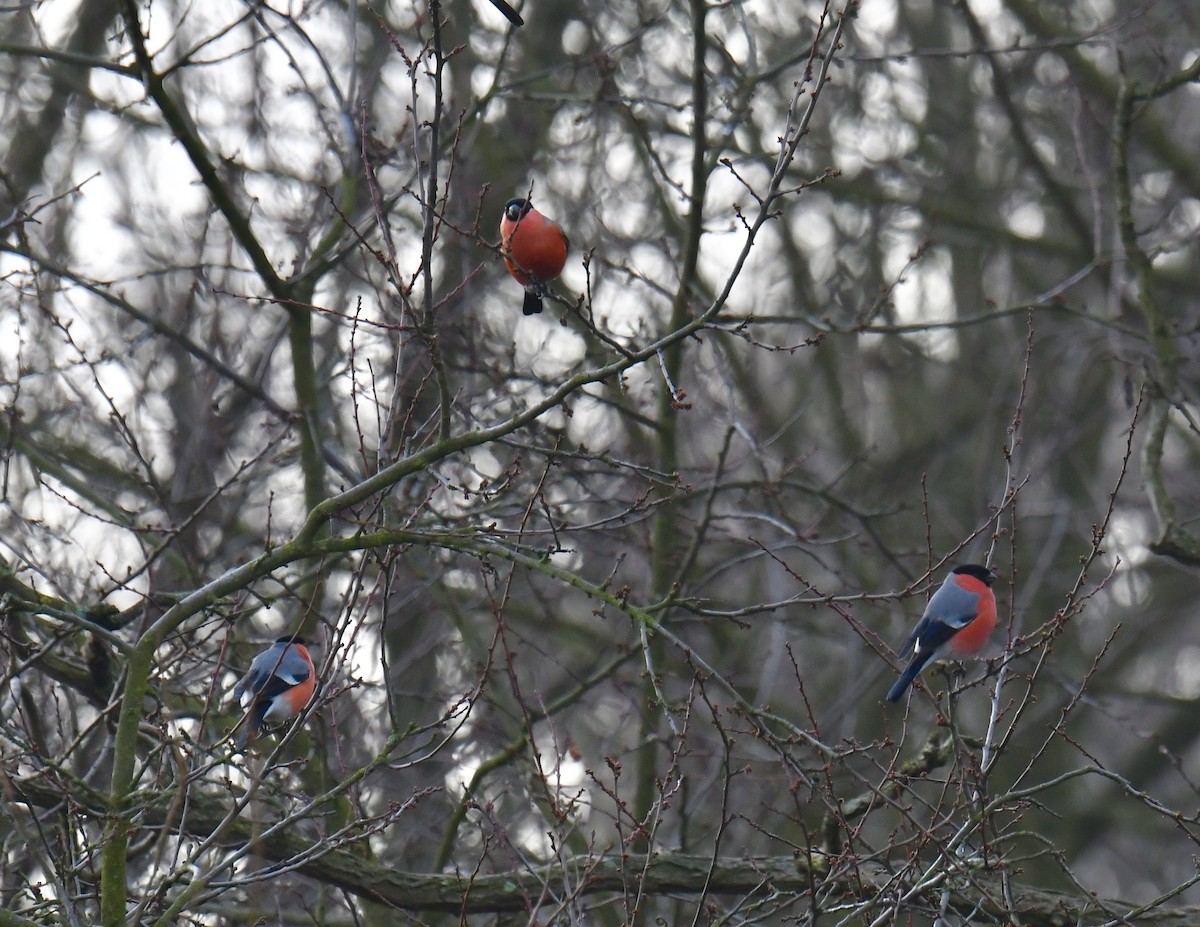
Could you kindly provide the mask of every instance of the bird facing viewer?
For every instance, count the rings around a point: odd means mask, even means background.
[[[547,283],[558,277],[565,264],[570,241],[560,226],[537,211],[527,199],[512,199],[505,204],[500,223],[501,249],[508,272],[526,288],[522,311],[526,316],[543,312],[543,298],[548,292]]]

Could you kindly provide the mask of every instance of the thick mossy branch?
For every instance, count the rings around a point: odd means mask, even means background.
[[[555,897],[650,894],[767,896],[770,892],[803,896],[819,889],[826,903],[839,898],[860,901],[874,895],[880,905],[896,907],[896,873],[888,866],[813,853],[808,856],[730,857],[684,854],[621,854],[580,856],[515,871],[481,874],[403,872],[372,862],[351,848],[326,849],[292,829],[275,832],[257,843],[254,851],[265,860],[368,900],[415,912],[446,912],[459,915],[530,911],[543,902],[548,887]],[[1020,923],[1029,927],[1061,927],[1107,923],[1137,912],[1128,902],[1097,900],[1083,902],[1065,893],[1002,886],[998,871],[975,869],[958,885],[944,879],[902,904],[907,911],[938,910],[943,889],[949,892],[949,911],[998,923]],[[223,822],[226,809],[221,800],[198,795],[191,798],[186,832],[200,840]],[[63,796],[41,780],[15,780],[14,797],[38,807],[54,807]],[[1200,917],[1200,908],[1175,909],[1136,913],[1138,925],[1191,923]],[[256,826],[250,820],[234,821],[220,842],[235,847],[252,840]],[[155,827],[167,823],[164,805],[144,808],[138,827]],[[80,810],[102,811],[79,794]],[[1011,906],[999,903],[1008,895]]]

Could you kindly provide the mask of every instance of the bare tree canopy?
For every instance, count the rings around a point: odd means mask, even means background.
[[[672,925],[1147,924],[1200,918],[1200,622],[1200,481],[1200,5],[1192,0],[864,0],[848,3],[687,0],[413,0],[394,4],[142,0],[12,0],[0,16],[0,925],[505,924]],[[960,563],[996,569],[997,627],[977,659],[927,668],[895,705],[883,700],[906,662],[900,649],[932,593]],[[240,749],[236,681],[272,640],[308,640],[317,684],[303,711]],[[254,678],[281,694],[306,664],[259,664]]]

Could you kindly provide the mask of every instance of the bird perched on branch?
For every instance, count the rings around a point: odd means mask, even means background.
[[[289,636],[277,639],[275,643],[254,658],[247,673],[235,688],[234,694],[241,703],[246,716],[245,725],[238,739],[238,746],[244,750],[248,743],[263,733],[267,724],[282,723],[299,715],[311,699],[315,689],[315,666],[303,638]]]
[[[537,211],[527,199],[512,199],[505,205],[500,224],[501,249],[507,269],[514,278],[526,288],[522,311],[526,316],[543,312],[543,298],[548,292],[547,283],[559,276],[565,264],[570,241],[560,226]]]
[[[987,567],[972,564],[956,567],[930,599],[922,616],[901,651],[902,655],[911,649],[912,656],[904,671],[887,694],[888,702],[897,702],[926,665],[936,658],[948,653],[959,657],[976,654],[987,641],[997,622],[995,597],[990,587],[998,575]]]

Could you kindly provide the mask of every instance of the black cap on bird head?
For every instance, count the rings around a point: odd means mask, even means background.
[[[515,222],[528,213],[532,206],[528,200],[519,198],[515,198],[508,201],[505,205],[504,210],[504,214],[509,221]]]
[[[979,580],[989,587],[999,577],[994,571],[984,566],[975,564],[956,566],[952,571],[953,574],[967,575]]]
[[[303,637],[299,635],[287,635],[276,638],[275,643],[284,644],[295,644],[307,646],[307,640]]]

